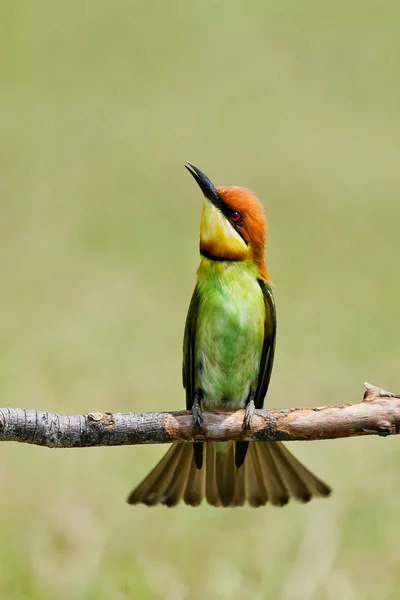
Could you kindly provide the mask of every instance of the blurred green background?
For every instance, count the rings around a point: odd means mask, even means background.
[[[191,159],[218,185],[248,185],[263,199],[269,221],[268,265],[275,287],[279,324],[276,360],[268,401],[272,407],[354,402],[362,399],[364,379],[399,393],[400,331],[399,306],[400,282],[400,152],[399,5],[395,2],[336,1],[162,2],[67,2],[7,0],[0,6],[0,268],[0,366],[1,404],[63,412],[167,410],[185,406],[181,380],[181,347],[185,316],[195,279],[201,194],[182,164]],[[397,599],[400,594],[400,522],[399,439],[370,438],[290,445],[292,451],[335,488],[332,499],[278,509],[149,508],[128,506],[124,499],[167,449],[159,446],[54,451],[24,445],[2,444],[0,467],[0,596],[1,600],[107,599],[224,600]]]

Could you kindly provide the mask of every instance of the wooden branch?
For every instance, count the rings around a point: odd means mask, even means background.
[[[282,441],[330,439],[373,434],[384,436],[400,433],[400,395],[396,395],[366,383],[364,398],[362,403],[311,408],[265,409],[255,411],[251,429],[245,432],[242,427],[244,411],[204,413],[204,425],[201,433],[194,430],[192,416],[189,411],[154,413],[112,413],[92,412],[85,415],[60,415],[41,411],[12,408],[0,409],[0,441],[16,441],[54,448],[58,448],[127,445],[151,443],[168,443],[178,441],[224,441],[229,440]]]

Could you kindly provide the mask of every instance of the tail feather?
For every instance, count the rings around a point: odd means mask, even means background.
[[[261,475],[267,491],[270,503],[277,506],[284,506],[289,500],[289,494],[279,471],[273,459],[271,448],[272,444],[260,444],[253,444],[258,455]]]
[[[194,460],[192,460],[186,487],[183,498],[185,504],[192,506],[198,506],[202,502],[205,492],[205,468],[204,463],[201,470],[197,468]],[[191,460],[191,449],[189,444],[186,451],[188,454]]]
[[[170,507],[175,506],[182,498],[186,489],[190,471],[193,460],[190,452],[185,451],[186,449],[183,444],[180,444],[180,453],[176,452],[178,461],[175,468],[174,473],[167,488],[165,488],[161,497],[160,503]]]
[[[246,500],[246,489],[245,474],[245,470],[243,467],[236,470],[236,481],[235,492],[233,500],[232,506],[236,507],[244,505]]]
[[[221,451],[216,451],[216,481],[222,506],[233,506],[235,493],[236,480],[235,457],[235,447],[232,442],[227,450]]]
[[[327,497],[331,492],[331,488],[314,475],[308,470],[291,454],[283,444],[271,444],[271,449],[274,458],[281,473],[285,480],[291,495],[298,500],[302,502],[307,502],[313,497]]]
[[[221,501],[217,482],[216,471],[216,454],[214,444],[208,444],[204,447],[206,458],[205,489],[205,495],[208,503],[211,505],[216,507],[221,506]]]
[[[174,506],[182,500],[189,505],[197,507],[205,496],[208,503],[214,506],[242,506],[246,501],[252,506],[262,506],[269,502],[273,505],[282,506],[292,497],[302,502],[307,502],[313,497],[327,497],[330,493],[330,488],[308,470],[280,443],[250,442],[243,466],[238,468],[235,463],[235,444],[221,452],[216,443],[203,443],[203,463],[201,469],[196,468],[192,443],[175,443],[147,477],[130,495],[127,501],[131,504],[143,503],[150,506],[158,504]]]
[[[250,506],[257,507],[264,505],[268,502],[268,493],[263,480],[257,450],[255,444],[249,444],[246,459],[243,466],[245,473],[245,483],[246,493],[245,495]]]
[[[128,503],[133,504],[140,502],[150,506],[156,505],[160,503],[164,493],[168,486],[171,482],[181,458],[183,448],[178,444],[173,444],[172,446],[143,482],[132,492],[128,499]]]

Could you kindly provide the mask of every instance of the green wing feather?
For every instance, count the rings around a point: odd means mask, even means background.
[[[258,383],[255,395],[255,408],[262,408],[264,403],[264,399],[267,392],[272,370],[274,357],[276,336],[276,309],[271,287],[268,282],[259,279],[259,283],[263,293],[266,313],[264,339],[260,365],[260,369]]]
[[[183,385],[186,391],[186,406],[187,410],[191,410],[193,403],[195,391],[195,340],[197,320],[200,297],[197,287],[196,287],[192,296],[186,320],[184,336],[183,351],[183,364],[182,369],[183,381]]]

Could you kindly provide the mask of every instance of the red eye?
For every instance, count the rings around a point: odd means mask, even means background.
[[[230,220],[234,223],[239,223],[242,219],[242,218],[241,214],[237,211],[233,211],[230,216]]]

